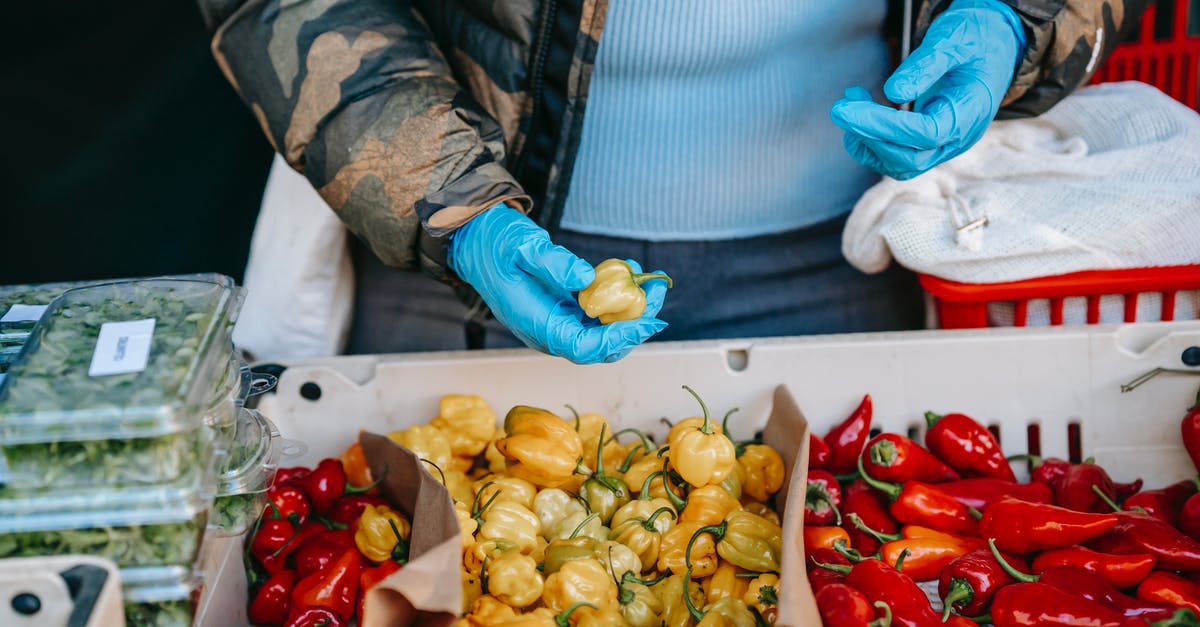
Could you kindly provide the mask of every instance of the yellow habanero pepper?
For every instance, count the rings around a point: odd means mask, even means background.
[[[670,464],[687,483],[695,487],[721,483],[732,472],[736,462],[736,453],[733,443],[724,433],[720,425],[710,419],[708,410],[699,395],[688,386],[683,387],[698,400],[704,417],[683,419],[672,427],[668,436],[668,445],[670,449]]]
[[[576,627],[625,627],[626,623],[622,613],[617,607],[608,607],[601,610],[596,610],[585,606],[578,609],[575,614],[578,618],[576,623]]]
[[[462,584],[463,596],[463,607],[462,611],[464,616],[472,613],[471,608],[475,601],[482,596],[482,592],[480,582],[477,574],[473,574],[465,570],[460,571]]]
[[[419,457],[430,461],[444,471],[451,468],[452,455],[449,443],[442,431],[429,425],[415,425],[405,429],[389,433],[387,438],[411,451]]]
[[[573,420],[567,422],[571,422],[581,441],[584,442],[596,438],[602,430],[612,433],[612,429],[607,420],[603,415],[591,412],[580,414],[571,406],[567,404],[567,408],[571,410],[573,415]],[[595,442],[593,441],[592,447],[595,448]]]
[[[506,436],[496,441],[496,449],[507,458],[507,473],[531,482],[540,487],[558,487],[567,483],[578,472],[589,473],[582,463],[582,444],[578,435],[570,425],[557,416],[545,410],[523,406],[516,406],[506,416],[504,428]]]
[[[478,577],[482,575],[484,562],[497,559],[503,554],[510,552],[521,553],[512,541],[488,539],[478,541],[469,549],[463,555],[462,565],[465,571]]]
[[[375,563],[393,560],[403,564],[407,562],[408,542],[411,530],[410,523],[402,515],[385,505],[368,505],[360,516],[354,538],[359,552]]]
[[[496,448],[496,442],[505,436],[503,429],[497,429],[491,440],[488,442],[484,452],[484,458],[487,464],[486,471],[491,473],[498,474],[504,473],[506,470],[507,459]]]
[[[643,569],[642,561],[632,549],[618,542],[609,540],[595,544],[595,555],[612,579],[619,581],[625,573],[631,572],[636,575],[641,573]]]
[[[754,579],[748,585],[743,600],[748,606],[757,610],[769,624],[774,624],[778,610],[779,582],[778,575],[771,573],[765,573]]]
[[[480,525],[477,536],[481,540],[488,539],[506,540],[515,544],[521,553],[529,553],[535,548],[540,529],[540,523],[536,515],[521,504],[510,501],[495,501],[489,506],[482,508],[479,513]]]
[[[763,572],[771,571],[778,572],[780,568],[780,557],[782,549],[782,532],[780,527],[756,515],[743,511],[735,511],[730,513],[720,525],[703,528],[713,533],[718,540],[716,549],[719,555],[728,562],[750,571]]]
[[[513,618],[492,623],[488,627],[494,626],[513,627],[559,627],[556,617],[550,610],[543,608],[539,608],[531,612],[521,614]]]
[[[533,508],[538,489],[532,483],[520,478],[502,475],[487,475],[475,481],[472,485],[472,490],[479,501],[485,503],[492,501],[495,494],[495,501],[509,501],[518,503],[529,509]]]
[[[666,281],[669,289],[672,285],[670,277],[663,273],[634,273],[633,267],[626,261],[618,259],[607,259],[595,267],[595,280],[578,294],[579,305],[589,317],[598,318],[603,325],[618,321],[633,320],[643,316],[646,304],[646,295],[641,286],[645,281],[657,279]]]
[[[629,487],[633,491],[640,493],[647,479],[655,473],[661,471],[664,459],[655,454],[648,454],[632,463],[625,472],[623,477]]]
[[[785,473],[784,463],[779,453],[769,446],[758,444],[750,444],[745,446],[742,454],[738,459],[738,465],[745,471],[745,480],[742,484],[742,488],[746,495],[758,501],[765,501],[771,496],[780,490],[783,484]]]
[[[705,527],[697,523],[678,523],[663,535],[657,566],[659,571],[669,570],[673,573],[682,574],[689,572],[689,561],[691,569],[691,578],[698,579],[712,575],[717,569],[718,557],[712,530],[716,527]]]
[[[658,596],[664,608],[662,616],[663,624],[667,627],[690,627],[696,624],[687,606],[688,602],[696,606],[702,606],[704,602],[703,592],[699,583],[691,580],[682,572],[670,576],[652,587],[652,591]],[[682,602],[686,588],[688,601]]]
[[[546,577],[542,598],[543,603],[554,612],[560,613],[580,602],[590,603],[600,610],[618,607],[617,586],[599,562],[593,559],[567,561],[558,571]]]
[[[630,501],[630,489],[620,477],[606,474],[603,463],[603,456],[597,451],[597,458],[599,462],[594,473],[581,484],[578,494],[587,505],[588,510],[599,515],[601,522],[605,524],[609,523],[616,510]],[[606,431],[603,427],[597,441],[597,449],[599,449],[599,442],[604,436]]]
[[[495,597],[485,594],[475,599],[470,605],[470,609],[464,618],[472,627],[486,627],[502,621],[517,617],[514,608]]]
[[[678,522],[695,522],[703,526],[719,524],[730,512],[742,509],[741,505],[737,499],[719,485],[709,485],[695,489],[689,493],[686,506],[678,517]]]
[[[473,516],[469,506],[462,502],[456,500],[454,503],[454,510],[456,518],[460,528],[460,533],[464,550],[471,548],[476,542],[474,534],[478,527],[478,523]]]
[[[485,594],[491,594],[504,603],[516,608],[524,608],[536,602],[542,596],[544,581],[537,567],[537,562],[530,556],[511,551],[485,563],[481,575],[481,585]]]
[[[725,597],[733,597],[742,598],[746,591],[748,583],[746,578],[738,576],[743,570],[727,562],[722,561],[713,575],[704,580],[702,584],[707,602],[711,603]]]
[[[622,582],[619,592],[619,598],[621,605],[621,612],[626,624],[635,627],[658,627],[662,625],[664,608],[662,600],[657,597],[649,587],[641,583],[628,583]]]
[[[781,525],[781,519],[778,513],[765,503],[755,501],[743,502],[743,509],[748,512],[756,515],[778,526]]]
[[[473,502],[473,492],[470,479],[461,470],[446,469],[441,472],[432,468],[432,475],[442,483],[447,489],[453,499],[467,503]]]
[[[597,543],[594,539],[587,537],[578,537],[574,538],[568,538],[552,541],[545,549],[543,563],[543,574],[548,575],[558,572],[568,561],[596,559],[596,551]]]
[[[730,597],[725,597],[708,604],[697,627],[756,627],[757,622],[754,615],[740,598]]]
[[[497,428],[497,418],[484,399],[476,395],[461,395],[454,394],[443,396],[439,402],[439,414],[429,424],[443,432],[454,456],[471,458],[481,453],[488,444]]]
[[[670,503],[664,499],[633,500],[621,508],[613,515],[611,537],[636,553],[644,567],[654,566],[657,562],[663,534],[673,526],[676,515]]]

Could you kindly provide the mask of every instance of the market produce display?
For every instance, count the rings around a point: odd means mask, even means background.
[[[573,412],[567,419],[543,409],[519,405],[508,411],[501,427],[483,398],[464,395],[443,396],[436,419],[388,435],[419,456],[452,496],[462,541],[463,627],[490,625],[773,625],[780,591],[779,571],[783,542],[779,516],[767,501],[784,486],[785,464],[777,451],[754,440],[738,440],[728,431],[728,413],[723,421],[715,420],[691,389],[701,414],[673,422],[663,445],[635,429],[615,430],[601,414]],[[271,504],[247,539],[245,554],[251,588],[250,621],[265,625],[346,625],[360,615],[362,594],[407,562],[410,521],[376,496],[359,446],[355,443],[338,459],[324,459],[315,469],[281,468],[269,493]]]
[[[812,445],[805,503],[806,570],[823,620],[828,627],[903,625],[912,626],[993,624],[997,627],[1072,625],[1135,627],[1200,624],[1200,544],[1195,517],[1200,510],[1199,477],[1159,489],[1142,491],[1142,482],[1116,483],[1105,469],[1088,459],[1079,463],[1026,456],[1006,459],[995,436],[982,424],[963,414],[929,414],[924,446],[901,434],[883,433],[869,438],[872,404],[868,395],[851,415]],[[1184,441],[1200,472],[1200,398],[1181,423]],[[1030,482],[1018,483],[1011,463],[1019,460],[1032,465]],[[936,586],[935,600],[924,589]]]

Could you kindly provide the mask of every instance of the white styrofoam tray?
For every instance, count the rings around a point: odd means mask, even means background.
[[[1120,481],[1142,476],[1149,486],[1160,486],[1196,473],[1180,443],[1179,420],[1195,399],[1200,377],[1166,373],[1126,394],[1120,386],[1151,369],[1162,367],[1200,372],[1181,361],[1183,350],[1200,344],[1200,321],[1111,326],[914,332],[648,344],[618,363],[583,367],[523,350],[366,356],[289,362],[274,394],[263,398],[259,408],[276,423],[283,436],[305,442],[309,452],[294,463],[310,464],[345,450],[360,428],[383,433],[434,418],[441,395],[472,392],[486,398],[500,418],[515,404],[537,405],[567,415],[565,404],[606,415],[616,428],[638,426],[664,433],[659,417],[675,419],[696,414],[698,407],[680,385],[695,387],[716,415],[740,407],[731,422],[733,434],[747,438],[766,422],[774,386],[787,383],[815,433],[822,434],[846,416],[867,392],[874,398],[876,428],[922,436],[925,410],[963,412],[997,428],[1007,453],[1029,452],[1028,425],[1039,425],[1039,451],[1046,456],[1067,457],[1069,425],[1075,425],[1083,454],[1093,456]],[[200,624],[238,624],[237,614],[245,605],[244,579],[238,579],[239,560],[221,560],[219,543],[210,562],[211,584],[198,616]]]

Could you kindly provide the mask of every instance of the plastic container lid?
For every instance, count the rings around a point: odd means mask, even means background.
[[[232,354],[230,337],[243,294],[227,276],[216,280],[163,278],[117,282],[69,290],[51,303],[0,388],[0,443],[27,443],[156,436],[196,427],[206,402],[211,400]]]
[[[254,493],[267,490],[273,481],[283,443],[278,429],[256,409],[241,408],[233,440],[228,449],[225,463],[218,478],[216,495],[225,496]]]

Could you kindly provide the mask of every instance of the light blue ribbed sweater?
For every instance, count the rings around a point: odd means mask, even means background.
[[[695,240],[740,238],[800,228],[846,212],[878,176],[854,162],[842,147],[842,132],[829,120],[829,108],[849,85],[863,85],[877,93],[888,71],[887,50],[881,34],[887,0],[610,0],[590,89],[580,145],[560,226],[576,231],[647,240]]]

